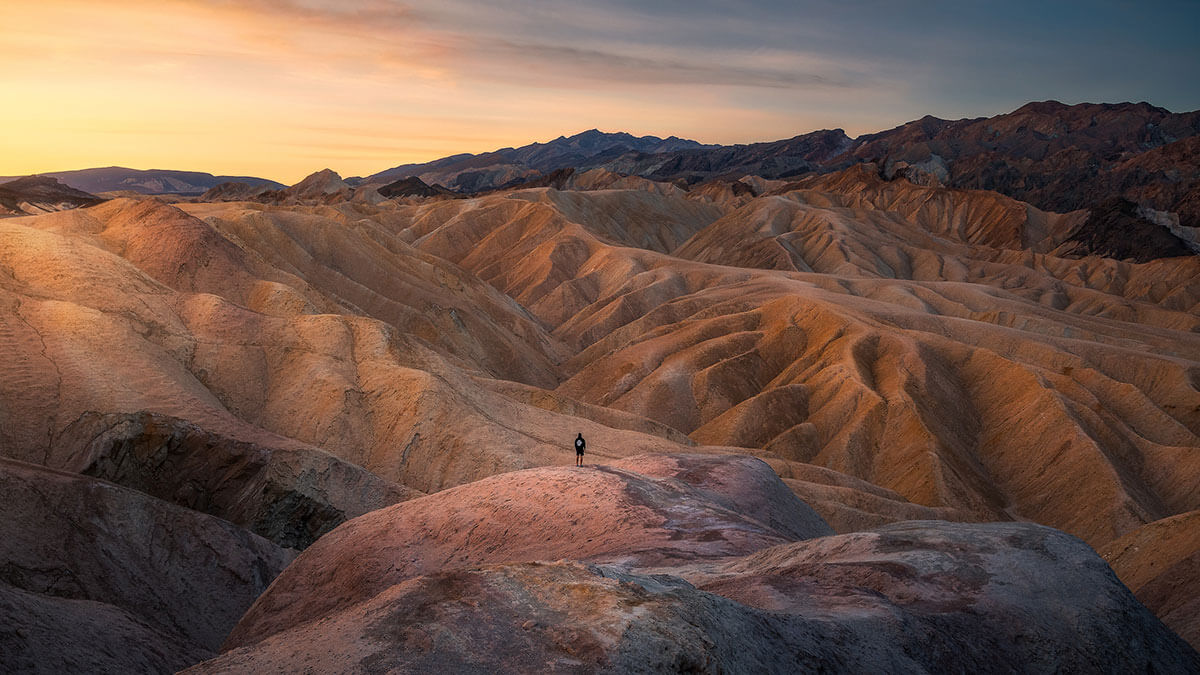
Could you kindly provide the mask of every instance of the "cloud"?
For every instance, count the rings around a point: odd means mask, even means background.
[[[789,70],[717,63],[692,55],[693,61],[677,58],[657,58],[630,53],[547,44],[494,39],[477,47],[488,56],[495,55],[515,61],[524,61],[529,65],[540,65],[575,79],[593,79],[635,84],[699,84],[778,88],[811,87],[847,87],[856,85],[845,78],[804,70]]]
[[[702,44],[654,45],[629,32],[638,26],[646,31],[646,23],[639,10],[615,7],[606,9],[568,3],[555,11],[525,2],[491,3],[449,0],[430,10],[391,0],[354,0],[342,3],[298,0],[195,0],[190,3],[227,16],[245,43],[235,50],[246,57],[271,57],[283,54],[302,65],[339,66],[373,77],[401,74],[460,80],[512,81],[527,85],[575,87],[591,82],[643,85],[675,84],[775,88],[835,88],[861,85],[863,74],[804,53],[773,49],[777,63],[766,66],[755,63],[766,50],[759,48],[713,49]],[[543,34],[576,39],[576,44],[567,45],[535,38]]]

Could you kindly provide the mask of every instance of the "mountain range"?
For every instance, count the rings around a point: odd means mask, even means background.
[[[216,176],[203,172],[153,169],[142,170],[113,166],[109,167],[42,173],[38,175],[57,179],[67,186],[89,193],[115,192],[126,191],[144,194],[169,194],[198,195],[222,183],[231,182],[244,183],[266,189],[279,189],[286,186],[272,180],[246,176]],[[0,177],[0,184],[19,177]]]
[[[928,116],[886,131],[851,138],[840,129],[813,132],[789,139],[745,145],[715,146],[675,138],[635,137],[623,133],[607,134],[594,130],[544,143],[476,155],[458,155],[423,164],[402,165],[367,177],[364,182],[375,183],[413,176],[466,193],[509,186],[567,167],[582,170],[596,168],[668,182],[694,184],[715,178],[736,179],[749,174],[771,179],[787,179],[839,170],[858,162],[876,162],[888,176],[899,170],[953,187],[995,190],[1047,210],[1067,211],[1091,207],[1119,195],[1157,209],[1177,213],[1184,224],[1200,227],[1200,111],[1177,114],[1145,103],[1067,105],[1054,101],[1030,103],[1012,112],[988,118],[946,120]]]
[[[619,174],[690,186],[714,179],[734,180],[749,175],[772,179],[794,179],[815,173],[835,172],[856,163],[874,162],[888,178],[899,171],[913,179],[964,188],[994,190],[1044,209],[1061,212],[1096,207],[1115,196],[1176,216],[1184,226],[1200,227],[1200,111],[1176,113],[1144,103],[1066,105],[1056,101],[1032,102],[1006,114],[970,119],[948,120],[927,116],[892,129],[851,138],[841,129],[817,131],[782,140],[741,145],[709,145],[673,136],[664,138],[591,130],[541,143],[477,154],[458,154],[423,163],[401,165],[368,176],[347,178],[347,184],[381,186],[414,176],[426,184],[469,194],[545,180],[556,171],[601,168]],[[167,170],[139,170],[109,167],[42,174],[60,179],[67,186],[90,193],[127,190],[141,193],[199,195],[223,183],[245,183],[235,194],[286,187],[270,179]]]

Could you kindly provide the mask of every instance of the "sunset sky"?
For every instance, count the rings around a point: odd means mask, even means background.
[[[0,78],[5,96],[0,109],[0,176],[113,165],[263,176],[289,183],[326,166],[346,176],[370,174],[398,164],[547,140],[591,128],[728,143],[779,139],[822,128],[842,127],[852,135],[885,129],[926,114],[949,118],[998,114],[1032,100],[1150,102],[1177,112],[1200,108],[1200,1],[978,2],[812,0],[804,2],[450,0],[422,3],[399,0],[111,0],[7,0],[0,5]]]

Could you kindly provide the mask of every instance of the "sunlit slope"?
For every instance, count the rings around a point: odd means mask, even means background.
[[[920,504],[963,508],[983,518],[1025,518],[1067,529],[1099,545],[1143,523],[1195,508],[1200,486],[1197,300],[1200,296],[1200,260],[1190,256],[1138,265],[1100,258],[1068,259],[1031,251],[1028,244],[1049,251],[1069,230],[1072,218],[1042,213],[992,193],[926,188],[898,181],[881,196],[835,183],[827,194],[796,189],[754,200],[700,230],[672,256],[627,245],[584,209],[545,209],[566,194],[544,190],[418,207],[402,235],[484,277],[526,306],[577,353],[565,363],[559,393],[591,403],[629,411],[670,426],[700,443],[740,446],[762,454],[827,466],[891,489]],[[645,199],[645,192],[572,193],[571,200]]]

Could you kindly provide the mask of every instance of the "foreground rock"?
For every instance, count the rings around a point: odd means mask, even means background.
[[[409,578],[484,564],[561,559],[615,562],[633,566],[674,565],[741,555],[785,542],[833,533],[822,519],[787,490],[764,463],[748,458],[714,457],[702,471],[723,473],[729,484],[762,485],[771,479],[778,489],[763,492],[768,498],[740,509],[732,492],[719,497],[720,488],[698,489],[674,478],[656,479],[614,467],[540,468],[500,475],[373,512],[345,523],[305,551],[244,616],[225,644],[228,648],[247,645],[273,634],[353,606]]]
[[[288,562],[292,555],[270,542],[219,519],[196,513],[110,483],[0,458],[0,620],[0,672],[171,672],[213,654],[237,619]]]
[[[516,564],[441,572],[393,584],[364,601],[194,667],[194,672],[518,672],[1200,672],[1200,656],[1143,608],[1088,545],[1064,533],[1031,524],[965,525],[928,521],[775,546],[740,560],[680,569],[692,582],[671,574],[634,573],[623,567],[569,562]]]
[[[1193,511],[1146,525],[1114,541],[1099,551],[1121,579],[1149,609],[1195,648],[1200,649],[1200,511]]]

